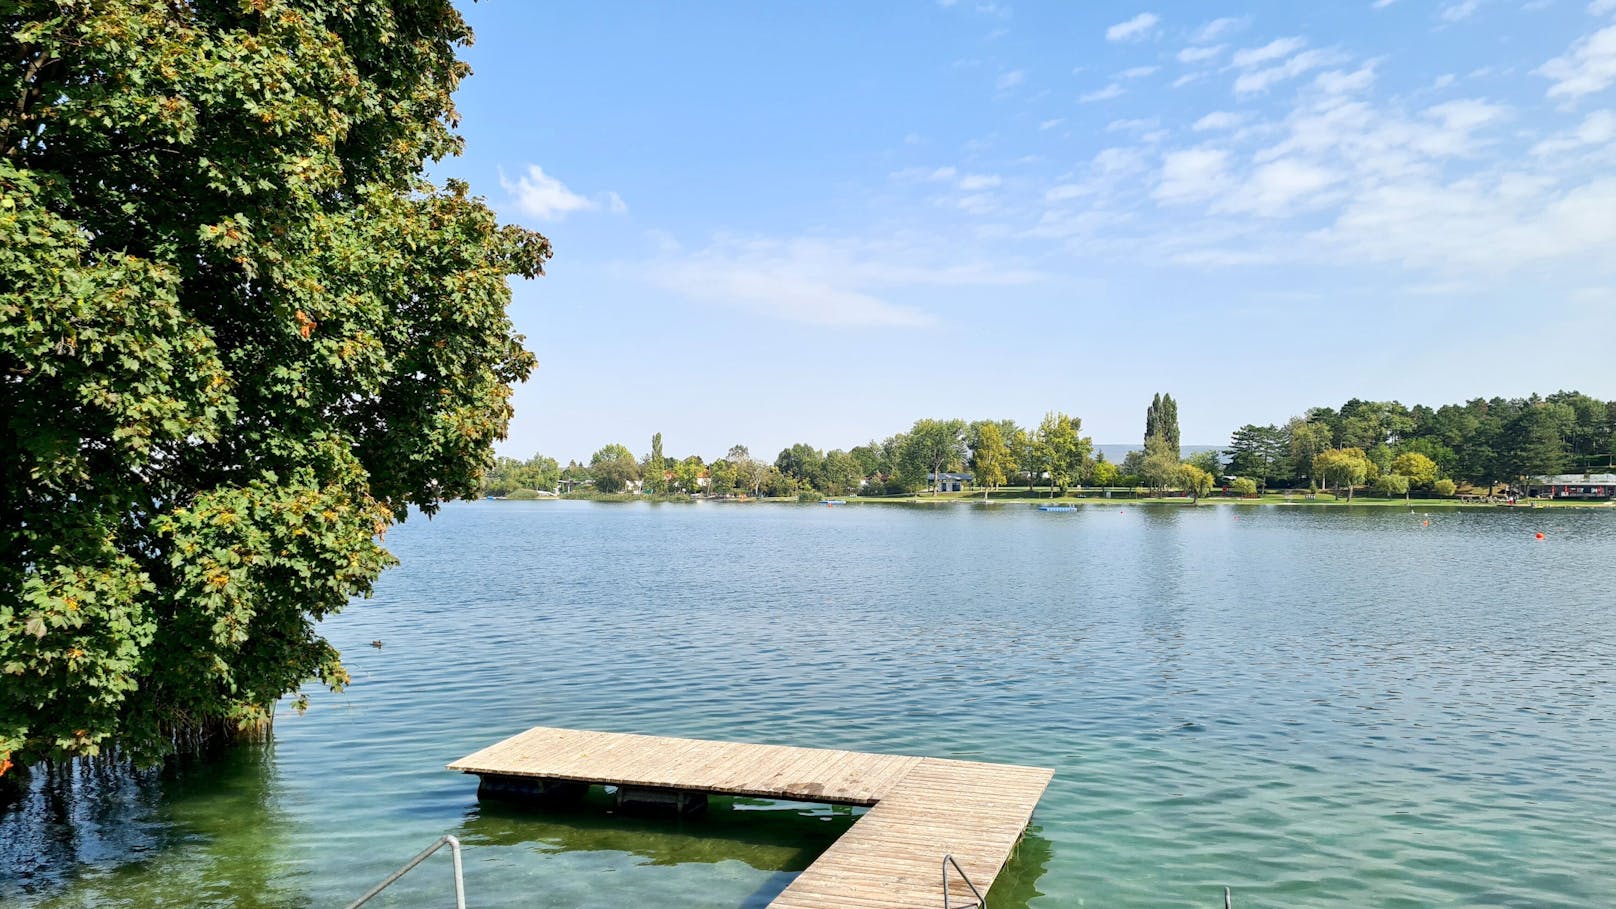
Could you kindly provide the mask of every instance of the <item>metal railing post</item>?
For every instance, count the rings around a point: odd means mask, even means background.
[[[394,883],[445,845],[449,846],[451,850],[456,900],[456,909],[466,909],[463,879],[463,868],[461,854],[461,845],[457,838],[451,835],[444,835],[430,846],[415,856],[377,885],[346,907],[346,909],[358,909]]]
[[[977,909],[986,909],[985,899],[951,854],[945,853],[942,862],[942,884],[944,904],[944,909],[952,909],[948,885],[948,869],[951,864],[960,878],[967,886],[975,896]]]

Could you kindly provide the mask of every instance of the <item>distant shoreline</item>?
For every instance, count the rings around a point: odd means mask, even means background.
[[[997,494],[984,501],[982,494],[958,493],[839,497],[834,503],[807,501],[794,497],[755,497],[711,498],[625,494],[529,499],[492,499],[496,501],[586,501],[616,503],[648,502],[664,504],[743,504],[762,503],[843,507],[869,504],[932,505],[1022,505],[1030,507],[1053,504],[1066,506],[1121,507],[1141,505],[1177,507],[1222,506],[1267,506],[1314,508],[1366,508],[1373,509],[1406,508],[1411,510],[1456,509],[1513,511],[1564,510],[1616,510],[1616,500],[1544,500],[1519,504],[1468,502],[1453,498],[1400,498],[1354,497],[1351,501],[1322,494],[1315,497],[1270,495],[1253,497],[1207,496],[1194,503],[1187,496],[1145,497],[1124,496],[1113,498],[1083,495],[1048,496],[1023,494]]]

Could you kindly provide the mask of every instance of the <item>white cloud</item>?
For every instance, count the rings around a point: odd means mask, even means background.
[[[908,182],[944,182],[953,180],[958,174],[957,168],[950,166],[943,166],[935,168],[915,167],[907,168],[892,173],[890,177],[897,180]]]
[[[1315,79],[1315,85],[1324,92],[1334,95],[1358,94],[1368,90],[1376,82],[1375,63],[1371,62],[1351,72],[1333,70],[1322,73]]]
[[[1616,26],[1611,26],[1576,40],[1565,55],[1550,60],[1533,72],[1556,81],[1547,91],[1548,97],[1567,97],[1573,99],[1605,89],[1616,82]]]
[[[614,214],[626,211],[627,206],[616,192],[606,192],[597,200],[573,192],[556,178],[547,174],[537,165],[529,165],[525,174],[513,182],[500,171],[499,180],[502,189],[514,196],[518,210],[539,220],[560,220],[571,212],[595,210],[604,206]]]
[[[1591,113],[1574,129],[1538,143],[1532,149],[1532,154],[1538,156],[1552,155],[1575,150],[1587,146],[1608,146],[1616,142],[1616,111],[1602,110]]]
[[[1275,84],[1295,77],[1317,68],[1341,62],[1346,58],[1339,52],[1315,49],[1300,52],[1278,65],[1243,73],[1235,80],[1234,89],[1237,94],[1251,94],[1265,91]]]
[[[1295,158],[1283,158],[1258,166],[1239,190],[1232,193],[1222,206],[1225,210],[1246,211],[1269,217],[1287,216],[1296,213],[1294,208],[1345,179],[1344,174]]]
[[[1375,0],[1372,4],[1372,9],[1382,9],[1392,5],[1398,0]]]
[[[1222,17],[1209,22],[1199,29],[1192,41],[1201,44],[1210,43],[1225,35],[1243,28],[1248,22],[1247,18],[1227,17]]]
[[[1148,76],[1158,71],[1159,67],[1155,66],[1137,66],[1125,70],[1119,73],[1118,77],[1122,79],[1136,79]]]
[[[1160,178],[1152,195],[1159,201],[1169,204],[1182,204],[1210,199],[1223,191],[1228,179],[1229,154],[1226,150],[1200,147],[1171,152],[1164,156]]]
[[[1307,43],[1305,39],[1296,36],[1277,38],[1262,47],[1242,49],[1234,54],[1232,61],[1236,67],[1247,68],[1285,57],[1305,47]]]
[[[1506,112],[1505,108],[1476,99],[1461,99],[1431,106],[1424,111],[1424,116],[1437,120],[1447,133],[1468,137],[1469,133],[1480,127],[1496,122],[1501,119]]]
[[[999,186],[1002,181],[998,175],[986,174],[969,174],[964,176],[959,181],[958,186],[962,191],[972,192]]]
[[[1458,2],[1449,3],[1440,9],[1439,16],[1444,22],[1456,23],[1469,18],[1474,14],[1479,6],[1479,0],[1458,0]]]
[[[1160,126],[1159,119],[1151,118],[1120,119],[1109,122],[1105,128],[1107,132],[1144,132],[1154,130]]]
[[[727,307],[765,317],[818,326],[876,326],[911,328],[932,325],[936,319],[927,311],[889,299],[894,293],[931,287],[1023,285],[1040,279],[1036,273],[982,260],[959,261],[954,251],[891,240],[806,238],[782,239],[720,237],[703,250],[653,262],[643,271],[648,280],[696,302]]]
[[[1014,70],[1001,74],[996,81],[996,88],[1001,91],[1007,90],[1023,83],[1026,74],[1024,70]]]
[[[1592,0],[1587,7],[1589,14],[1597,16],[1605,15],[1616,11],[1616,0]]]
[[[1179,51],[1177,55],[1177,60],[1182,63],[1190,64],[1202,62],[1215,58],[1225,49],[1226,45],[1220,44],[1212,46],[1200,47],[1202,46],[1187,47]]]
[[[1161,19],[1155,13],[1143,12],[1128,20],[1110,26],[1105,33],[1108,41],[1117,42],[1138,40],[1148,36],[1155,28]]]
[[[1357,257],[1447,271],[1497,273],[1529,264],[1595,254],[1616,244],[1616,221],[1608,214],[1616,208],[1616,179],[1604,178],[1563,191],[1546,189],[1540,184],[1512,193],[1505,179],[1468,178],[1447,183],[1415,182],[1371,188],[1353,198],[1332,227],[1318,235],[1319,240],[1340,252]]]
[[[1222,111],[1214,111],[1198,119],[1192,126],[1192,130],[1199,132],[1201,131],[1230,129],[1238,126],[1248,118],[1248,114]]]
[[[1122,87],[1117,83],[1111,83],[1103,88],[1083,94],[1079,99],[1082,104],[1114,99],[1124,94]]]
[[[1041,121],[1038,128],[1042,131],[1051,129],[1060,125],[1065,122],[1064,118],[1054,118]]]

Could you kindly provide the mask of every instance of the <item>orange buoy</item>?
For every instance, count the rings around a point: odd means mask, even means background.
[[[1424,521],[1423,522],[1422,526],[1428,526],[1430,525],[1430,521],[1428,519]]]
[[[1537,532],[1535,535],[1535,539],[1540,541],[1545,539],[1545,534],[1541,532]]]

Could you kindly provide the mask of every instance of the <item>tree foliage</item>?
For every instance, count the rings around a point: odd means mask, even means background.
[[[936,475],[961,466],[966,453],[964,420],[946,420],[920,419],[912,426],[903,445],[901,459],[909,476],[929,474],[934,495],[937,487]]]
[[[990,490],[996,489],[1005,483],[1009,472],[1016,468],[999,424],[988,422],[978,428],[972,452],[976,483],[983,488],[985,501]]]
[[[543,236],[505,226],[458,181],[436,187],[421,177],[425,164],[459,150],[451,94],[468,69],[454,55],[471,35],[447,0],[318,4],[271,0],[250,3],[22,2],[0,5],[0,12],[0,257],[0,407],[8,423],[0,590],[0,761],[89,755],[115,740],[125,755],[150,761],[199,728],[262,724],[279,697],[313,678],[340,688],[348,675],[315,624],[370,588],[390,559],[379,537],[412,506],[430,513],[444,499],[473,493],[510,416],[510,390],[534,365],[506,317],[507,275],[537,276],[550,250]]]
[[[1247,424],[1236,430],[1232,436],[1227,450],[1230,456],[1229,470],[1239,476],[1252,478],[1264,490],[1269,480],[1280,475],[1288,454],[1286,433],[1277,426]]]
[[[1368,476],[1371,463],[1360,448],[1329,449],[1314,457],[1313,472],[1324,485],[1338,489],[1345,487],[1349,503],[1356,487],[1363,484]]]
[[[625,445],[613,443],[604,446],[592,455],[589,466],[595,489],[605,493],[616,493],[624,491],[633,482],[640,479],[640,466],[631,451]]]
[[[1144,443],[1148,449],[1151,439],[1158,439],[1165,443],[1176,459],[1182,450],[1178,420],[1177,404],[1169,394],[1157,394],[1147,409]]]
[[[653,433],[650,451],[646,458],[644,472],[644,487],[647,492],[654,494],[664,494],[668,491],[669,485],[666,475],[668,471],[666,459],[664,455],[661,432]]]
[[[505,457],[497,458],[493,466],[484,474],[479,492],[483,495],[504,496],[516,490],[555,490],[562,477],[562,469],[555,459],[540,454],[526,461]]]
[[[1034,462],[1050,479],[1052,497],[1056,486],[1064,493],[1068,486],[1083,480],[1087,473],[1093,446],[1092,440],[1080,435],[1081,419],[1059,412],[1048,412],[1032,439]]]
[[[1179,487],[1192,496],[1192,504],[1198,504],[1198,500],[1209,493],[1214,484],[1213,474],[1194,463],[1186,461],[1179,466],[1177,473],[1177,482]]]

